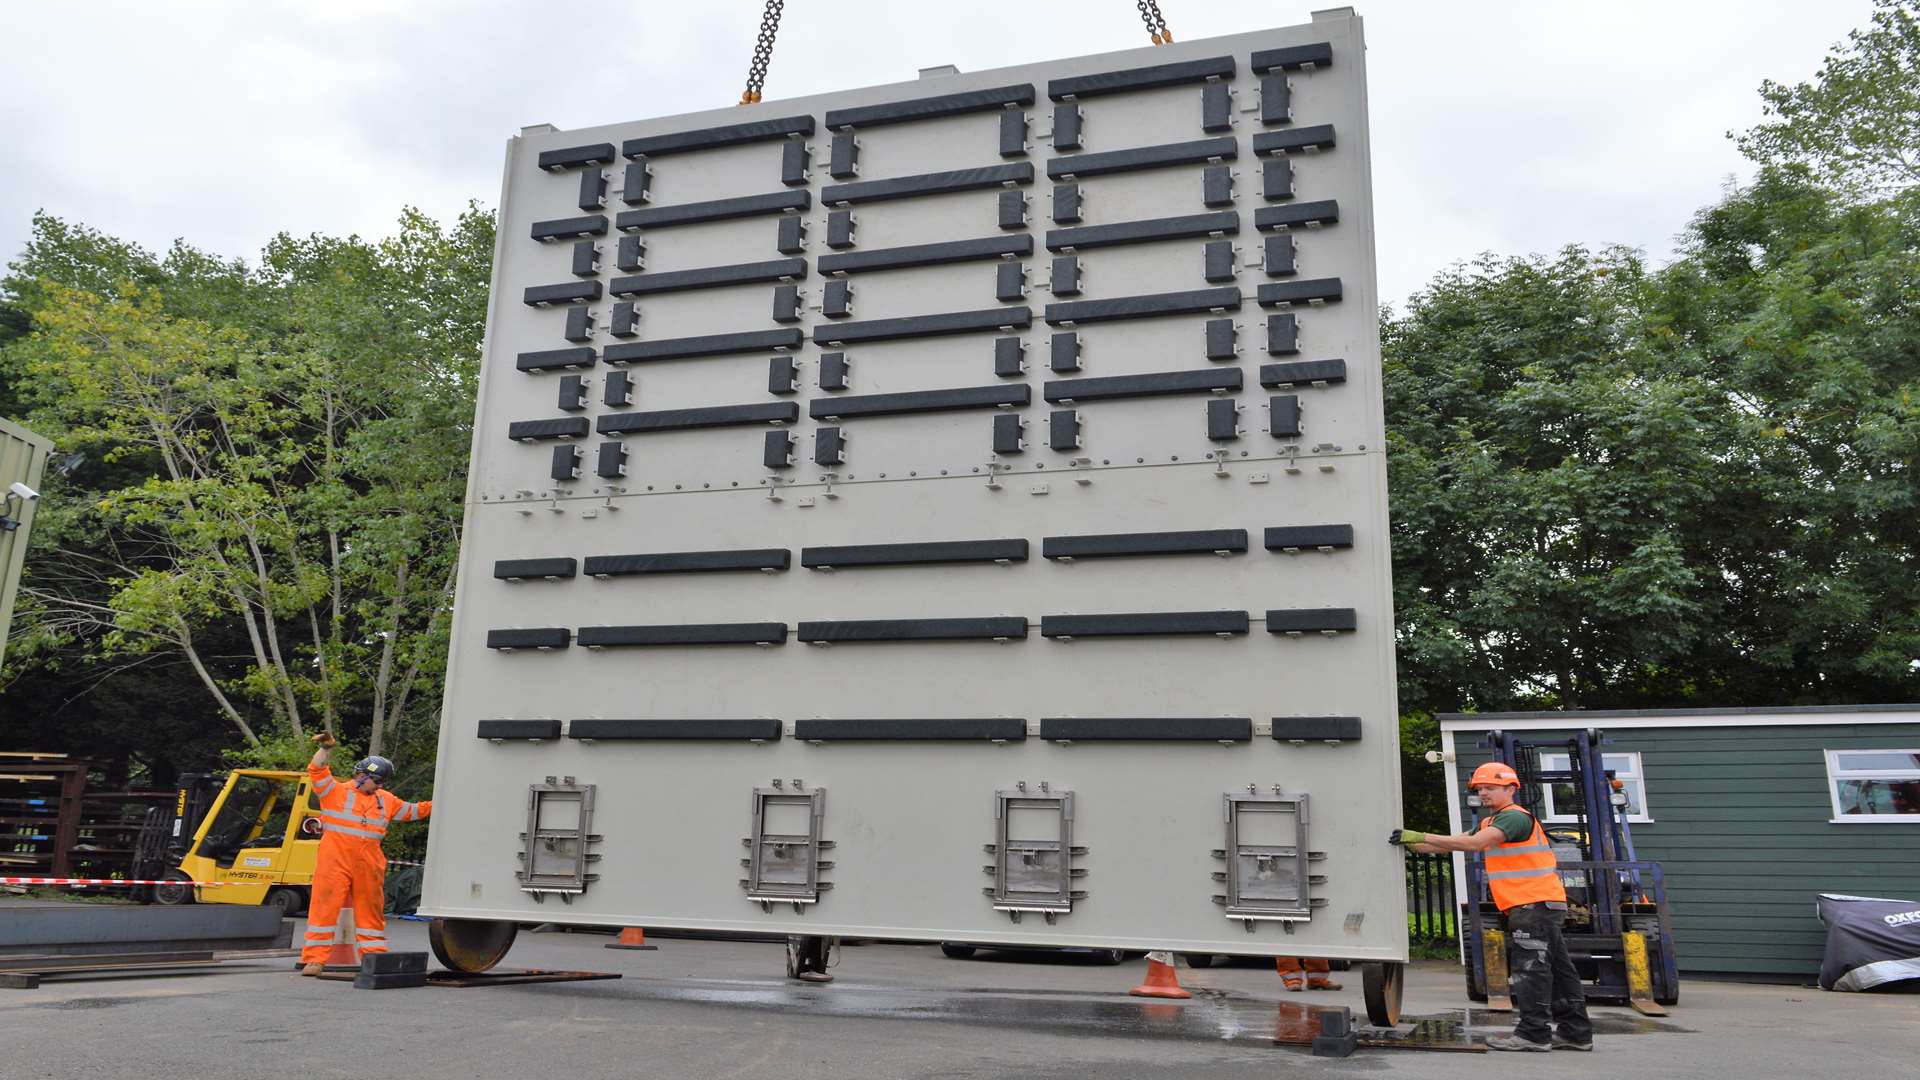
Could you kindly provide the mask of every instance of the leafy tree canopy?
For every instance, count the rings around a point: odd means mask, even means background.
[[[1802,166],[1821,183],[1856,195],[1881,196],[1910,188],[1920,181],[1920,19],[1911,0],[1878,0],[1869,27],[1851,32],[1846,43],[1828,56],[1813,81],[1789,85],[1768,80],[1760,87],[1769,120],[1737,138],[1740,147],[1751,159],[1765,164]]]

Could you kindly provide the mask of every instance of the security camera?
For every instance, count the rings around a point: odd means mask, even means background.
[[[10,487],[11,494],[29,502],[37,501],[40,497],[40,493],[21,482],[13,482]]]

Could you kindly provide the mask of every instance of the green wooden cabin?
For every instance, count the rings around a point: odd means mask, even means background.
[[[1505,730],[1529,740],[1565,739],[1581,729],[1601,729],[1609,740],[1606,765],[1625,783],[1637,855],[1664,864],[1680,972],[1697,976],[1812,977],[1819,971],[1825,932],[1815,914],[1815,895],[1824,892],[1920,900],[1920,705],[1823,707],[1443,714],[1440,719],[1452,831],[1463,831],[1470,821],[1463,785],[1474,768],[1491,756],[1481,744],[1488,730]],[[1547,822],[1557,816],[1552,792],[1546,792]]]

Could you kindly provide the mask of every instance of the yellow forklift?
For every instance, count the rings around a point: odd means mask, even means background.
[[[287,916],[298,915],[307,906],[321,832],[320,805],[305,772],[241,769],[224,774],[183,775],[173,807],[151,808],[137,844],[134,878],[168,881],[145,889],[141,900],[166,905],[194,902],[273,906]],[[207,883],[222,883],[217,888],[200,888]]]

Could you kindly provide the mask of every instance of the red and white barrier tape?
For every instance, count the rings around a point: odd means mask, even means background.
[[[0,876],[0,884],[23,885],[73,885],[88,886],[181,885],[197,887],[211,887],[240,884],[254,884],[247,882],[194,882],[175,879],[164,879],[158,880],[136,879],[68,878]]]

